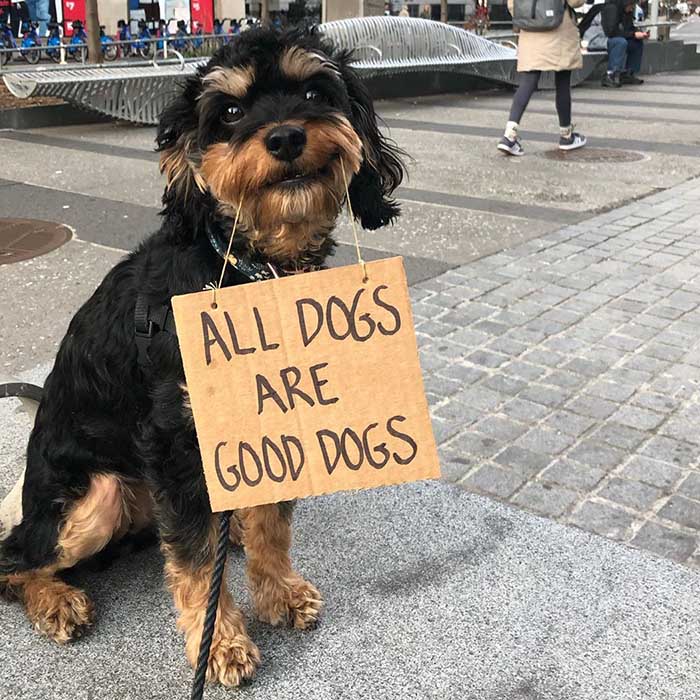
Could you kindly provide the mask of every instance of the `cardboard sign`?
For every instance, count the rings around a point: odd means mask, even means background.
[[[216,512],[349,489],[357,489],[439,477],[439,464],[420,370],[405,272],[401,257],[367,263],[368,281],[363,284],[361,267],[357,265],[219,289],[213,309],[211,290],[172,298],[172,304],[212,510]]]

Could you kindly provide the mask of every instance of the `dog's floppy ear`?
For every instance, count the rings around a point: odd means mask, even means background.
[[[400,207],[391,194],[401,183],[405,175],[405,166],[402,160],[403,151],[380,133],[372,100],[367,90],[353,70],[348,65],[348,56],[343,56],[339,62],[349,95],[352,115],[352,123],[363,143],[363,161],[362,166],[349,185],[350,198],[353,211],[365,229],[376,229],[393,221],[400,213]]]
[[[160,169],[166,176],[166,196],[171,190],[186,195],[196,186],[203,190],[203,183],[197,171],[199,156],[197,140],[198,119],[196,109],[197,98],[201,91],[201,79],[199,75],[188,78],[180,93],[161,113],[156,138],[157,150],[160,154]]]

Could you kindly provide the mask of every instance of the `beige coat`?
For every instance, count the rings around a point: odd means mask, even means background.
[[[576,70],[582,67],[582,59],[579,33],[570,12],[566,12],[559,27],[553,30],[540,32],[523,30],[519,32],[517,71],[524,72],[537,70],[546,71]],[[585,0],[566,0],[571,8],[579,7],[584,4]],[[508,7],[512,14],[513,0],[508,0]]]

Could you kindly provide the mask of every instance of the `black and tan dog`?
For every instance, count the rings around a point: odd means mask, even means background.
[[[58,642],[68,642],[93,622],[93,606],[84,592],[62,582],[60,573],[127,534],[156,524],[166,561],[166,578],[177,608],[188,659],[194,664],[199,644],[212,565],[214,529],[187,397],[177,339],[172,331],[154,335],[145,365],[139,362],[135,333],[135,305],[139,294],[152,308],[167,307],[171,296],[201,290],[218,278],[223,263],[217,241],[226,243],[234,214],[243,199],[233,252],[255,263],[272,263],[284,273],[320,268],[334,244],[330,235],[346,195],[343,177],[347,177],[352,208],[365,228],[378,228],[399,215],[391,195],[405,174],[398,150],[380,135],[369,94],[349,67],[349,55],[336,51],[315,33],[257,30],[246,33],[222,50],[192,79],[161,117],[157,140],[167,184],[161,229],[115,267],[73,319],[47,382],[28,447],[21,516],[0,542],[0,587],[22,601],[35,628]],[[314,624],[322,604],[318,590],[293,570],[290,560],[291,506],[283,504],[252,508],[239,514],[250,588],[259,618],[273,624],[286,622],[302,629]],[[223,590],[207,677],[232,686],[253,675],[260,656],[229,593]],[[229,267],[223,284],[232,285],[250,281],[237,269]]]

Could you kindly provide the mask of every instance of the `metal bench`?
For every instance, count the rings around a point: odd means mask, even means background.
[[[354,52],[353,66],[363,77],[372,78],[377,76],[415,72],[453,72],[477,77],[499,84],[517,85],[515,49],[443,23],[420,19],[382,16],[351,19],[322,24],[318,28],[339,47]],[[179,59],[156,63],[115,63],[100,66],[54,67],[7,73],[2,76],[8,88],[16,97],[44,96],[61,98],[73,104],[115,118],[143,124],[156,124],[160,113],[184,76],[194,73],[207,58],[183,59],[180,55]],[[574,84],[584,80],[600,61],[600,56],[584,56],[584,70],[575,72],[573,79]],[[553,87],[553,75],[543,74],[540,87]]]

